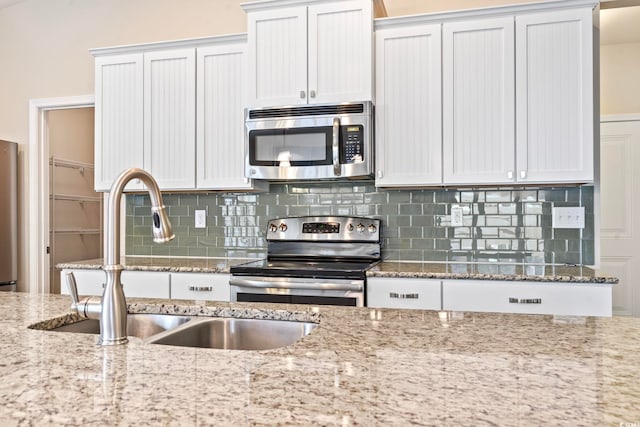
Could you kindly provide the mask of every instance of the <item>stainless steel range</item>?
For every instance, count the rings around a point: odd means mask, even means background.
[[[366,270],[379,262],[381,255],[381,221],[377,219],[335,216],[315,216],[283,218],[270,220],[267,227],[266,238],[268,244],[267,259],[260,260],[231,267],[231,301],[358,306],[365,306]]]

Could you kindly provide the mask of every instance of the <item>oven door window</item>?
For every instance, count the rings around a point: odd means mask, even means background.
[[[328,126],[318,127],[253,130],[249,132],[249,156],[251,165],[284,167],[297,166],[332,165],[332,127]]]

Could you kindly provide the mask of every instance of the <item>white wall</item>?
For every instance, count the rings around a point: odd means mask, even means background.
[[[617,114],[640,114],[640,43],[626,43],[601,46],[600,55],[600,67],[601,111],[602,115]]]

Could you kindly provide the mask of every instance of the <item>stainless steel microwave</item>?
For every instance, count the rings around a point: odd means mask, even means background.
[[[373,177],[374,160],[373,141],[373,106],[371,102],[349,103],[272,108],[249,108],[245,110],[245,177],[253,179],[278,180],[316,180],[346,178],[357,179]]]

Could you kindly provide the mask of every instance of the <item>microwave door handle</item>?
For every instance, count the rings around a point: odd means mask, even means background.
[[[333,163],[334,175],[339,176],[341,175],[341,170],[339,160],[339,147],[340,125],[340,118],[333,118],[333,134],[332,147]]]

